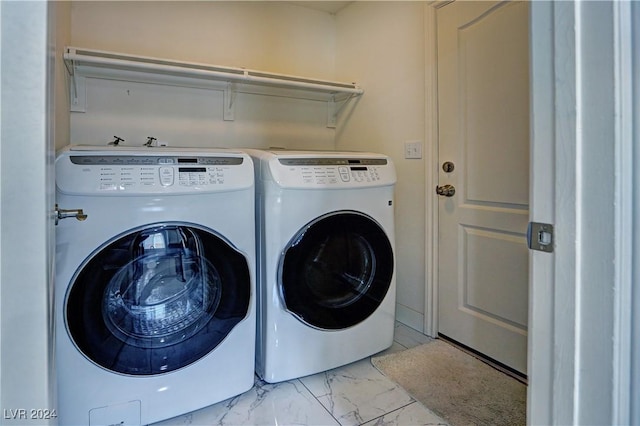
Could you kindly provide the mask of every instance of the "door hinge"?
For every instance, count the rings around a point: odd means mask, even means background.
[[[554,228],[552,224],[533,222],[529,222],[527,232],[527,241],[529,249],[552,253],[554,250]]]

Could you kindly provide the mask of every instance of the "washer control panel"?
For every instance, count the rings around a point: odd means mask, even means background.
[[[124,194],[193,192],[194,191],[212,191],[226,189],[230,186],[246,186],[251,177],[252,163],[242,156],[212,156],[198,155],[194,156],[124,155],[80,155],[67,155],[68,161],[60,163],[60,159],[56,162],[58,187],[62,189],[67,188],[71,191],[110,193]]]
[[[376,166],[362,167],[349,167],[345,166],[337,167],[326,166],[318,167],[312,167],[302,166],[299,171],[303,184],[315,184],[319,185],[338,184],[341,182],[352,182],[356,183],[361,182],[375,182],[380,180],[379,170]]]
[[[288,186],[319,187],[348,187],[375,186],[395,183],[395,174],[392,163],[385,158],[279,158],[279,170],[273,171],[277,181]]]
[[[196,186],[221,185],[225,183],[225,167],[174,167],[170,166],[152,167],[101,166],[99,170],[100,189],[105,190],[116,190],[130,187],[159,186],[168,187],[173,185],[188,186]]]

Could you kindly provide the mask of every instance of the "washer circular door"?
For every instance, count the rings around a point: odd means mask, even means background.
[[[211,352],[248,313],[251,295],[249,266],[246,257],[213,231],[191,224],[161,223],[130,230],[99,247],[80,267],[71,281],[66,297],[64,314],[68,331],[77,348],[91,361],[110,371],[131,375],[152,375],[165,373],[187,366]]]
[[[287,245],[280,260],[280,288],[282,300],[287,310],[308,325],[321,329],[335,330],[347,328],[357,324],[369,317],[381,304],[391,285],[394,261],[392,247],[386,234],[379,224],[367,215],[351,211],[341,211],[322,216],[304,226]]]

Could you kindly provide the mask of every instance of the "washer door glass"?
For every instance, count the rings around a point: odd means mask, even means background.
[[[251,295],[249,266],[245,257],[212,231],[190,225],[176,224],[155,224],[126,233],[98,249],[81,267],[72,281],[66,300],[66,322],[70,335],[81,352],[95,363],[111,371],[133,375],[149,375],[165,373],[189,365],[211,352],[248,313]]]
[[[394,263],[392,247],[386,234],[379,224],[366,215],[355,212],[336,212],[321,217],[306,225],[289,243],[283,253],[280,264],[280,285],[281,295],[286,309],[307,324],[320,329],[343,329],[357,324],[369,317],[379,306],[390,288]]]

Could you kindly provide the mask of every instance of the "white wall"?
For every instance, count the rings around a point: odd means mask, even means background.
[[[334,74],[334,18],[329,14],[281,2],[180,2],[93,2],[74,2],[72,4],[72,43],[83,47],[195,62],[260,69],[278,73],[307,75],[319,78],[332,78]]]
[[[48,80],[51,75],[48,43],[51,39],[47,2],[0,2],[1,50],[1,124],[0,231],[1,235],[0,262],[0,406],[4,425],[31,424],[35,425],[54,424],[56,420],[43,416],[55,409],[55,383],[53,350],[51,249],[52,211],[52,181],[48,179],[48,151],[53,151],[52,128],[50,119],[52,90]]]
[[[430,151],[432,141],[425,141],[425,85],[424,2],[363,2],[353,2],[337,14],[336,66],[338,79],[342,81],[357,81],[365,90],[364,96],[342,116],[338,126],[335,148],[378,151],[390,155],[396,166],[398,177],[396,189],[396,230],[398,319],[418,330],[423,331],[425,275],[424,267],[425,251],[425,160],[404,159],[404,142],[414,140],[423,142],[423,154]]]
[[[335,19],[331,14],[280,2],[97,2],[72,2],[71,41],[72,46],[207,64],[248,68],[264,71],[322,79],[334,79]],[[222,91],[194,89],[90,79],[87,84],[87,112],[72,112],[70,143],[106,145],[116,135],[125,139],[127,145],[143,145],[148,135],[167,142],[172,146],[271,147],[334,149],[335,130],[327,127],[326,103],[239,94],[236,100],[236,121],[222,121]]]

